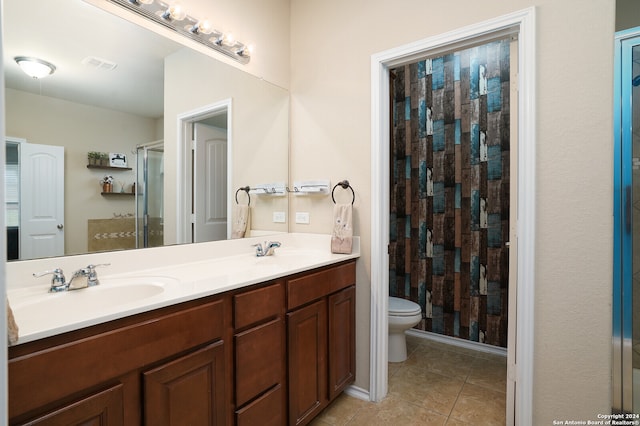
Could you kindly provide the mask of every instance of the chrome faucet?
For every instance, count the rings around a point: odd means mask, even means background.
[[[52,274],[51,285],[49,292],[54,293],[59,292],[76,290],[92,286],[99,285],[98,277],[95,268],[99,266],[108,266],[111,264],[101,264],[95,265],[91,264],[86,267],[78,270],[74,272],[71,279],[67,282],[62,269],[58,268],[51,271],[46,271],[38,273],[33,273],[33,277],[41,277],[45,275]],[[79,285],[74,284],[75,279],[84,281]]]
[[[274,254],[276,248],[280,247],[281,243],[276,241],[272,241],[268,242],[266,241],[262,244],[259,243],[254,245],[256,248],[256,256],[258,257],[269,256]]]

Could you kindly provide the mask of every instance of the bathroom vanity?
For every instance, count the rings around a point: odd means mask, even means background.
[[[336,257],[322,265],[222,291],[173,304],[17,344],[9,348],[9,424],[48,424],[167,425],[174,424],[257,425],[305,425],[355,380],[355,257],[343,259]]]

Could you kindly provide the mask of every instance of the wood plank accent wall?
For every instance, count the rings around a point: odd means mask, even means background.
[[[392,88],[393,130],[391,151],[392,165],[390,244],[390,295],[415,301],[422,307],[424,319],[416,328],[441,334],[504,347],[507,341],[508,271],[509,205],[510,177],[510,87],[509,40],[502,40],[398,67],[392,71]]]

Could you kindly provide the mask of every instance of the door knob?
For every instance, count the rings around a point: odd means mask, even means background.
[[[64,224],[58,224],[57,227],[59,230],[62,230],[64,226],[62,225]]]

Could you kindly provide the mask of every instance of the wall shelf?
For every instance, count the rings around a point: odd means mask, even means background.
[[[101,195],[106,196],[135,196],[135,194],[130,192],[101,192]]]
[[[128,170],[132,170],[132,168],[128,167],[116,167],[108,166],[96,165],[92,165],[88,164],[87,167],[87,168],[92,169],[99,169],[118,170],[124,171]]]

